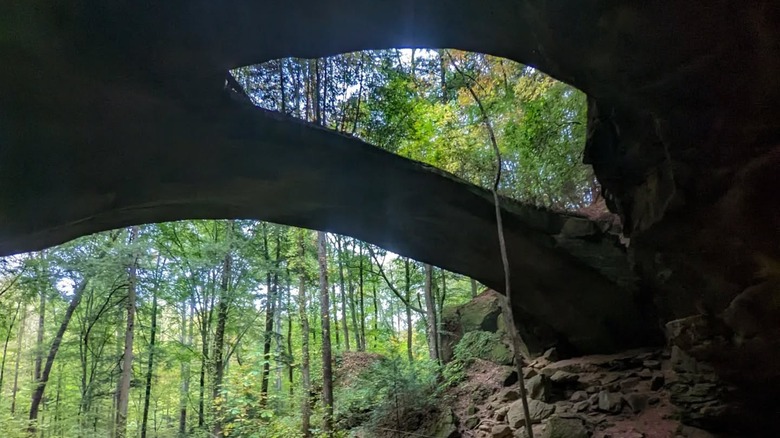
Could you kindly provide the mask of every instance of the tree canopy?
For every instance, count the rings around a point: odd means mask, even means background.
[[[153,224],[94,234],[48,250],[3,258],[0,275],[0,431],[10,438],[38,434],[45,436],[199,436],[276,437],[331,435],[350,428],[370,408],[372,425],[381,424],[383,413],[399,411],[384,401],[403,396],[409,410],[434,399],[444,365],[441,347],[441,319],[444,308],[471,299],[480,289],[474,280],[406,258],[350,237],[249,220],[205,220]],[[391,152],[420,161],[482,187],[490,187],[495,170],[491,144],[480,120],[489,118],[503,157],[502,195],[553,210],[575,210],[591,203],[599,192],[590,168],[579,164],[584,143],[585,98],[581,92],[527,67],[498,58],[473,53],[406,49],[352,53],[321,59],[282,59],[234,70],[225,86],[257,105],[356,136]],[[375,379],[349,391],[334,390],[332,364],[338,364],[355,351],[385,357]]]

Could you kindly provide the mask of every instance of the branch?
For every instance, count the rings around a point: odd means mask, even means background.
[[[245,326],[233,344],[232,348],[230,348],[226,356],[225,362],[228,363],[232,355],[236,350],[239,344],[243,337],[249,329],[254,325],[255,321],[259,318],[260,314],[257,313],[251,322]]]
[[[21,272],[14,277],[9,284],[8,284],[1,290],[0,291],[0,298],[11,289],[14,285],[19,279],[25,271],[25,267]]]
[[[370,245],[368,247],[369,253],[376,263],[379,269],[379,273],[385,281],[388,286],[393,293],[401,300],[403,304],[412,310],[418,313],[422,314],[424,313],[422,309],[418,307],[413,306],[410,301],[403,297],[397,289],[392,283],[385,273],[381,263],[380,263],[373,250]]]
[[[502,161],[500,152],[491,122],[480,100],[469,83],[466,83],[467,89],[479,107],[483,122],[488,133],[497,163],[496,173],[494,183],[491,191],[494,199],[496,225],[504,274],[506,299],[502,310],[505,320],[505,324],[512,341],[512,348],[520,382],[520,395],[525,417],[530,419],[529,405],[523,379],[523,361],[521,355],[522,343],[512,312],[512,305],[510,271],[504,232],[498,191],[501,175]],[[533,438],[534,436],[530,421],[526,421],[526,430],[528,438]],[[455,62],[450,55],[454,67],[459,73],[463,74]]]

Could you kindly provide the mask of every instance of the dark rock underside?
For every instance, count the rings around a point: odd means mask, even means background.
[[[772,0],[695,2],[495,0],[299,1],[292,2],[220,1],[121,2],[36,0],[23,2],[2,1],[0,14],[0,254],[44,248],[84,234],[137,223],[192,218],[254,218],[348,234],[477,279],[501,290],[501,273],[489,196],[482,190],[354,139],[272,115],[232,100],[222,87],[227,69],[286,56],[314,57],[356,50],[405,46],[448,47],[494,54],[534,66],[589,93],[589,136],[584,160],[593,164],[613,211],[619,213],[632,240],[627,253],[595,228],[587,236],[567,234],[569,218],[508,204],[505,209],[518,315],[527,337],[536,336],[539,345],[560,341],[581,352],[604,351],[649,342],[664,322],[702,312],[725,324],[724,349],[773,363],[777,349],[761,339],[780,325],[775,302],[780,254],[780,45],[780,7]],[[762,373],[762,385],[779,381],[777,373]],[[723,361],[726,368],[742,366],[743,361]]]

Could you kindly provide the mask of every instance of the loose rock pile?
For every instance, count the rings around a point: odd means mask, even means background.
[[[499,370],[491,380],[465,385],[466,391],[461,391],[459,404],[468,403],[465,409],[455,409],[461,436],[495,438],[525,437],[525,421],[530,421],[538,438],[666,438],[689,437],[704,438],[716,436],[690,425],[708,426],[708,419],[723,413],[725,406],[720,400],[723,388],[714,378],[698,370],[690,371],[690,358],[681,357],[675,350],[675,358],[668,350],[638,350],[614,355],[591,356],[555,361],[555,352],[550,351],[524,368],[524,379],[529,400],[530,420],[525,417],[513,368],[493,365]],[[481,369],[490,369],[486,363],[480,363]],[[470,400],[462,400],[466,392]]]

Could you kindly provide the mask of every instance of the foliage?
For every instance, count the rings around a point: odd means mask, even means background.
[[[410,363],[399,355],[394,355],[382,359],[361,373],[347,386],[339,388],[336,397],[340,402],[337,406],[335,416],[338,426],[343,429],[351,429],[359,426],[365,429],[374,431],[400,428],[404,431],[414,431],[422,424],[426,417],[436,406],[436,390],[438,386],[438,366],[431,361],[423,360]]]
[[[89,282],[65,332],[46,385],[38,429],[49,436],[114,436],[116,413],[114,409],[125,339],[134,334],[128,434],[135,436],[145,424],[151,436],[207,437],[220,428],[224,437],[302,437],[303,408],[312,404],[311,434],[322,434],[322,322],[316,290],[318,274],[313,233],[307,230],[251,220],[202,220],[144,225],[134,240],[127,229],[98,233],[43,251],[0,259],[0,433],[10,438],[24,435],[38,366],[45,360],[78,284]],[[321,60],[284,59],[232,72],[256,104],[358,137],[394,153],[432,165],[482,187],[492,184],[494,162],[477,103],[482,103],[495,129],[505,161],[501,193],[526,202],[555,209],[575,209],[589,202],[597,189],[589,168],[578,165],[585,134],[585,100],[583,94],[532,69],[490,56],[452,51],[386,50],[340,55]],[[399,423],[412,431],[434,407],[441,391],[440,368],[428,359],[426,332],[430,322],[421,298],[432,292],[439,318],[444,305],[455,305],[472,298],[472,280],[434,267],[431,289],[425,290],[425,266],[345,236],[329,235],[327,269],[331,286],[331,337],[336,355],[350,348],[382,354],[385,358],[336,391],[334,406],[339,428],[396,428]],[[444,368],[444,386],[458,382],[471,359],[494,353],[487,346],[498,344],[492,334],[468,333],[455,349],[455,360]],[[136,267],[135,325],[128,329],[126,324],[131,265]],[[312,391],[304,394],[301,382],[306,370],[311,375]],[[309,339],[309,369],[304,370],[304,339]],[[145,402],[151,407],[148,419],[141,416]]]
[[[476,330],[474,331],[466,332],[463,336],[453,348],[453,359],[445,365],[442,374],[446,386],[454,386],[461,382],[466,376],[466,371],[473,360],[478,358],[489,360],[496,358],[496,346],[501,346],[506,348],[499,333]]]

